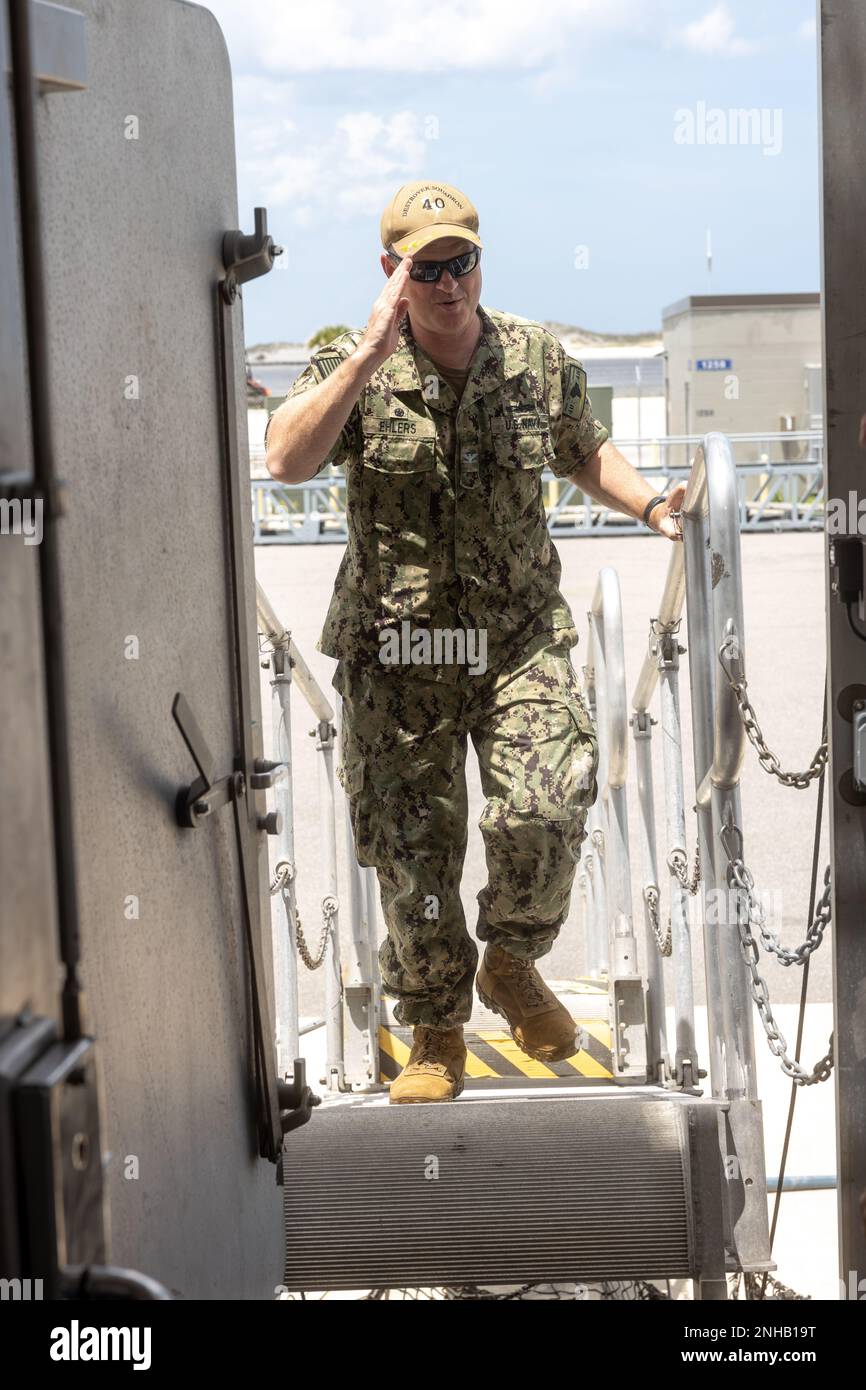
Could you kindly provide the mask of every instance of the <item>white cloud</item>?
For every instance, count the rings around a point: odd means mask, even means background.
[[[223,30],[233,70],[239,174],[251,193],[298,224],[307,224],[322,213],[343,219],[377,212],[399,184],[427,173],[440,117],[427,74],[476,72],[519,72],[534,95],[544,97],[574,81],[590,35],[603,31],[656,34],[657,26],[640,0],[435,0],[287,0],[203,0]],[[425,98],[412,109],[397,109],[389,95],[395,76],[425,75]],[[323,131],[319,119],[339,101],[339,72],[359,73],[358,82],[347,81],[342,115]],[[412,105],[401,82],[400,106]],[[322,103],[315,100],[319,89],[309,83],[321,78]]]
[[[541,5],[522,0],[390,0],[317,0],[311,4],[281,0],[204,0],[224,31],[234,64],[248,70],[259,66],[272,74],[306,74],[345,70],[370,70],[402,73],[536,68],[556,59],[571,40],[584,41],[591,29],[619,29],[636,24],[641,16],[640,0],[545,0]]]
[[[399,104],[389,97],[394,76],[446,72],[517,72],[532,95],[543,100],[573,82],[585,61],[588,39],[605,31],[659,43],[659,21],[641,0],[438,0],[316,0],[204,0],[225,33],[234,75],[238,162],[243,191],[296,225],[310,225],[323,216],[342,220],[377,215],[399,184],[435,172],[436,103],[430,104],[431,78],[424,78],[425,97],[414,108],[401,82]],[[342,110],[333,108],[340,91],[339,71],[358,72],[358,82],[346,79]],[[321,78],[321,102],[311,82]]]
[[[345,219],[379,212],[398,184],[418,176],[430,144],[424,137],[424,116],[405,110],[383,115],[366,110],[347,112],[337,119],[330,131],[302,138],[290,114],[293,95],[290,83],[247,77],[235,81],[237,142],[240,177],[251,184],[270,209],[284,209],[295,222],[307,226],[316,214]]]
[[[750,56],[759,50],[758,42],[740,38],[735,35],[735,21],[728,4],[720,3],[706,13],[702,18],[687,25],[676,33],[676,40],[692,51],[710,56],[724,56],[729,57]]]

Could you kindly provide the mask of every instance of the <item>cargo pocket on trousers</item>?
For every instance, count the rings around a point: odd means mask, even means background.
[[[364,769],[363,762],[357,760],[347,765],[341,762],[337,770],[337,774],[344,792],[348,798],[359,795],[364,787]]]
[[[357,861],[363,867],[375,867],[373,853],[373,833],[370,816],[370,802],[368,781],[364,759],[356,742],[347,728],[344,717],[341,740],[340,762],[337,768],[337,775],[347,800]]]
[[[598,797],[597,776],[599,764],[599,747],[597,730],[581,687],[569,653],[557,653],[556,662],[561,679],[566,691],[566,698],[577,734],[577,739],[572,758],[574,775],[580,786],[584,806],[591,806]]]
[[[498,794],[489,799],[481,822],[482,830],[536,824],[571,823],[591,804],[598,758],[598,744],[575,697],[566,689],[554,700],[542,701],[530,724],[500,739],[491,764]]]
[[[597,776],[599,764],[599,748],[596,728],[582,696],[573,695],[570,709],[577,733],[572,754],[572,774],[575,786],[575,793],[587,809],[596,802],[598,793]]]

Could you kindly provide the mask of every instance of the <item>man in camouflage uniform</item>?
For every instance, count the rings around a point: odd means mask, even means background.
[[[339,660],[333,683],[343,698],[341,781],[348,796],[359,864],[377,869],[388,935],[379,952],[383,990],[397,999],[396,1020],[415,1025],[410,1061],[391,1087],[391,1101],[451,1100],[462,1090],[466,1055],[461,1026],[470,1018],[478,951],[466,928],[459,887],[467,843],[466,736],[476,749],[486,803],[481,821],[489,878],[479,897],[477,937],[487,944],[476,985],[481,999],[507,1019],[517,1045],[538,1060],[561,1060],[578,1051],[575,1024],[533,965],[550,950],[565,918],[589,808],[597,795],[598,741],[568,654],[579,638],[559,585],[562,564],[548,533],[542,495],[542,472],[578,479],[587,492],[639,517],[652,493],[593,418],[583,367],[538,323],[480,306],[478,213],[466,196],[448,185],[424,182],[400,189],[382,216],[382,267],[389,278],[364,330],[349,330],[318,350],[268,424],[267,463],[273,477],[295,483],[334,463],[346,469],[349,536],[318,650]],[[676,540],[680,534],[672,516],[684,486],[658,502],[647,524]]]

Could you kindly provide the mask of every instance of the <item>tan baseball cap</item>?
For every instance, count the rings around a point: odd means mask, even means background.
[[[411,255],[439,238],[458,237],[469,241],[481,248],[482,244],[478,236],[479,217],[474,204],[459,190],[446,184],[424,181],[409,183],[400,188],[386,208],[381,218],[381,237],[383,247],[400,255]]]

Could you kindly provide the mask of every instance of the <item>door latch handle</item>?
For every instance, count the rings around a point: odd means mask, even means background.
[[[172,714],[200,775],[192,784],[180,788],[176,798],[176,820],[183,828],[194,828],[213,812],[233,799],[245,796],[247,782],[242,772],[234,772],[220,779],[214,779],[214,759],[203,733],[185,697],[178,691],[172,705]],[[249,782],[251,790],[264,790],[272,787],[275,782],[286,775],[286,765],[257,758]],[[257,816],[257,828],[271,835],[281,834],[283,819],[279,811]]]
[[[186,828],[193,828],[222,805],[226,804],[235,797],[242,797],[246,789],[243,773],[235,772],[220,779],[214,780],[214,758],[196,719],[184,696],[178,691],[172,705],[172,714],[199,773],[196,781],[178,791],[175,804],[176,818],[179,825]]]

